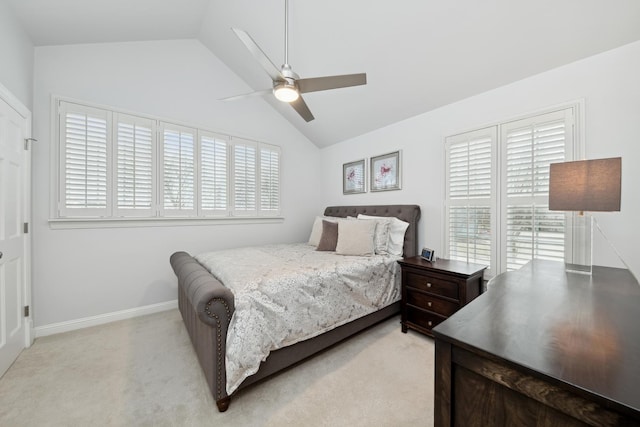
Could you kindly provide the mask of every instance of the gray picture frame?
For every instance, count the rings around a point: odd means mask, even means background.
[[[343,164],[343,194],[358,194],[366,192],[366,164],[365,159],[359,160]]]
[[[402,151],[398,150],[390,153],[377,156],[371,157],[370,162],[370,192],[398,190],[402,189]]]

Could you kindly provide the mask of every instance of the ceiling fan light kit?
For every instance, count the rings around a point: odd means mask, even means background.
[[[290,103],[298,99],[300,95],[295,85],[288,82],[282,82],[275,85],[273,92],[277,99],[283,102]]]
[[[242,30],[231,28],[236,35],[272,79],[273,93],[278,100],[289,103],[300,116],[307,122],[315,119],[301,95],[303,93],[362,85],[366,84],[366,73],[346,75],[341,75],[302,79],[294,72],[288,62],[288,0],[285,0],[285,59],[284,64],[279,70],[266,55],[249,34]],[[251,94],[229,97],[224,100],[233,100],[256,94],[262,94],[266,91],[259,91]]]

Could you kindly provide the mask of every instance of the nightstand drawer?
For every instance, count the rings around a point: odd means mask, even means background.
[[[428,294],[413,290],[407,289],[406,296],[406,300],[407,304],[414,305],[447,317],[455,313],[460,308],[460,304],[438,298]]]
[[[430,330],[434,327],[446,319],[445,318],[436,314],[424,311],[415,307],[407,306],[406,309],[407,321],[425,329]]]
[[[437,277],[417,274],[410,272],[408,272],[406,276],[407,280],[406,286],[417,288],[433,294],[440,295],[455,299],[459,299],[458,288],[459,286],[457,282],[444,280]]]

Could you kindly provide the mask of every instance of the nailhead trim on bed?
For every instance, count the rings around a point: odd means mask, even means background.
[[[206,304],[205,311],[207,315],[211,318],[215,319],[216,323],[217,339],[217,370],[218,378],[222,378],[221,368],[223,365],[223,357],[221,345],[222,336],[221,335],[221,328],[219,316],[218,316],[210,311],[210,308],[213,302],[218,302],[222,303],[225,308],[227,315],[228,323],[230,323],[231,316],[229,307],[227,303],[224,299],[220,298],[213,298]],[[221,381],[217,381],[217,394],[216,399],[222,398]]]

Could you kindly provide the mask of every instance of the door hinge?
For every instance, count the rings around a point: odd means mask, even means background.
[[[28,234],[29,232],[29,223],[27,222],[25,223],[23,223],[23,232],[24,234]]]
[[[25,138],[24,150],[29,150],[29,144],[32,140],[32,142],[37,142],[37,139],[33,138]]]
[[[30,310],[29,306],[25,306],[24,309],[24,317],[29,317],[30,311]]]

